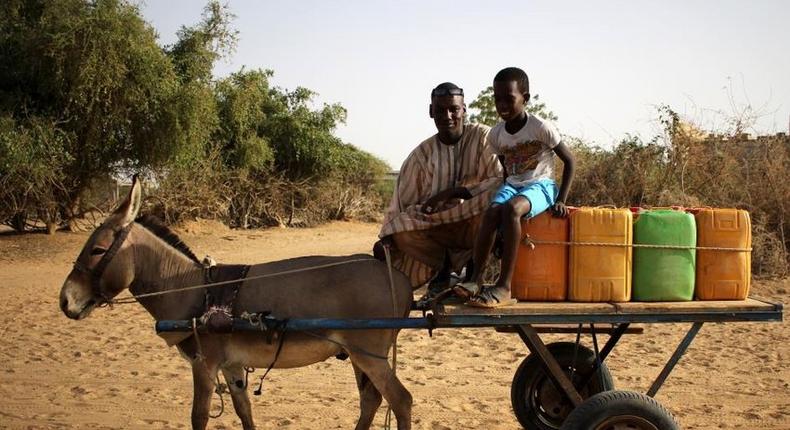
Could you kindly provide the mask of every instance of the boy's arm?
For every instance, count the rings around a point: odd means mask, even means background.
[[[562,181],[560,187],[559,194],[552,210],[555,216],[567,217],[568,211],[565,204],[575,172],[575,159],[569,148],[561,141],[553,150],[563,163],[563,168]]]

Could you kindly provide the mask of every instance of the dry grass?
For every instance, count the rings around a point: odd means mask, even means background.
[[[790,239],[786,233],[790,227],[786,211],[790,206],[790,183],[786,179],[790,166],[790,138],[781,135],[752,138],[743,134],[728,136],[706,134],[679,120],[676,116],[669,119],[667,137],[646,143],[639,139],[629,137],[610,150],[590,147],[582,142],[575,142],[572,146],[578,162],[577,175],[568,201],[574,205],[658,206],[665,206],[741,208],[750,211],[753,224],[753,271],[756,276],[767,277],[785,276],[789,271],[788,254]]]
[[[281,175],[224,169],[216,157],[204,161],[197,171],[201,174],[195,175],[195,168],[171,171],[159,178],[159,185],[147,198],[148,210],[171,224],[202,218],[218,220],[233,228],[255,228],[275,226],[307,227],[333,220],[346,220],[353,219],[367,221],[376,220],[380,213],[381,200],[371,184],[350,182],[339,178],[323,178],[319,181],[307,179],[298,181],[288,180]]]

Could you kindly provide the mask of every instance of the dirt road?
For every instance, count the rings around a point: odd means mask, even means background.
[[[19,429],[188,429],[191,398],[191,378],[187,363],[154,333],[152,318],[137,304],[97,310],[85,321],[70,321],[58,310],[58,291],[88,234],[60,233],[53,235],[0,235],[0,386],[0,428]],[[706,324],[656,398],[674,413],[685,429],[790,429],[790,322]],[[432,339],[423,331],[404,331],[399,338],[399,375],[414,397],[414,429],[520,429],[510,409],[510,380],[527,351],[517,336],[497,333],[490,329],[438,330]],[[309,429],[353,428],[356,421],[358,396],[350,363],[333,359],[304,369],[272,371],[264,385],[264,396],[253,398],[254,416],[260,428]],[[235,231],[204,221],[177,231],[198,256],[209,254],[220,262],[259,262],[313,254],[338,255],[369,251],[377,231],[376,224],[336,223],[313,229],[273,229],[261,231]],[[646,326],[643,335],[626,336],[608,360],[617,387],[645,392],[689,326],[667,324]],[[790,281],[757,282],[752,294],[787,302]],[[241,428],[230,406],[223,417],[211,421],[209,428]],[[385,408],[380,409],[375,426],[381,428]],[[557,335],[546,341],[573,339]]]

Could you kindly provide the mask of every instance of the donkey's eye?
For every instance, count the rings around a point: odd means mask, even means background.
[[[96,247],[98,248],[94,248],[91,252],[91,255],[99,255],[103,254],[107,252],[107,250],[102,248]]]

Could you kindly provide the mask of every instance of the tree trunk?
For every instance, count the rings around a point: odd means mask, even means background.
[[[11,221],[11,227],[16,231],[21,233],[25,231],[26,227],[27,216],[25,212],[18,212],[12,216]]]

